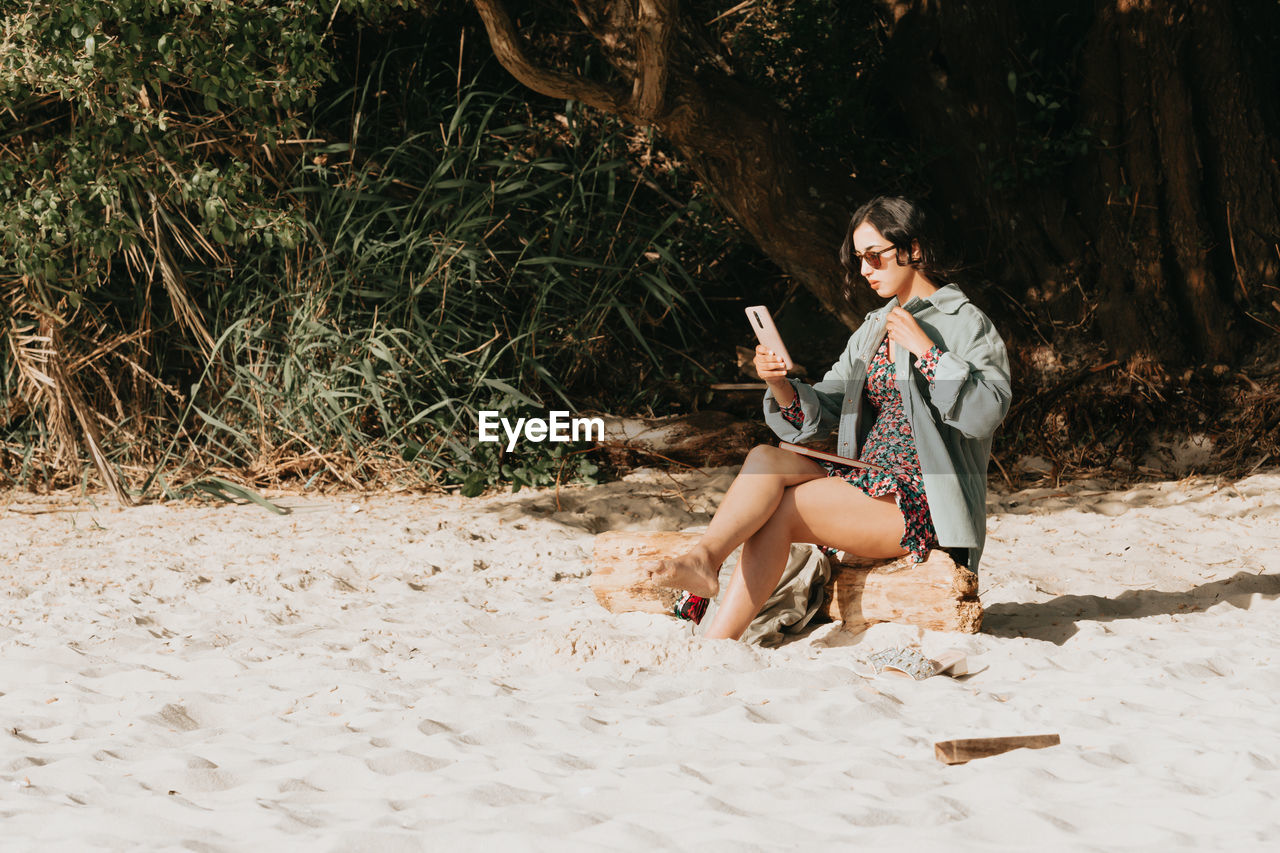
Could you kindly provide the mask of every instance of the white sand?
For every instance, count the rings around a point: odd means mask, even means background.
[[[1081,485],[992,496],[991,538],[980,590],[989,615],[982,635],[954,636],[881,625],[856,638],[829,624],[775,650],[694,637],[691,623],[645,614],[610,615],[595,603],[587,581],[592,533],[611,528],[678,529],[706,523],[733,470],[671,477],[648,471],[596,488],[551,490],[475,500],[399,496],[281,499],[296,510],[280,518],[259,508],[174,505],[131,509],[15,494],[0,495],[0,845],[2,850],[438,850],[632,850],[767,851],[796,849],[1007,850],[1261,850],[1280,839],[1280,669],[1274,656],[1280,635],[1280,473],[1264,473],[1234,484],[1195,479],[1113,492]],[[850,668],[874,650],[903,641],[934,651],[957,645],[987,669],[965,679],[862,680]],[[937,739],[1059,732],[1063,745],[945,767],[932,754]]]

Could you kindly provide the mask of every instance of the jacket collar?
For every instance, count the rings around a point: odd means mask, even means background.
[[[956,284],[947,284],[939,289],[925,301],[931,304],[936,308],[946,314],[956,314],[964,304],[969,302],[968,298]]]
[[[905,307],[914,313],[920,310],[926,305],[930,305],[946,314],[956,314],[964,304],[969,302],[968,298],[956,284],[952,283],[941,287],[925,300],[911,300]],[[886,314],[899,304],[899,299],[895,296],[884,306],[867,316]]]

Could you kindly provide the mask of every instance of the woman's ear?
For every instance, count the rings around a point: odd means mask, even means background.
[[[912,244],[910,262],[912,264],[917,264],[922,262],[923,258],[918,240],[913,240]]]

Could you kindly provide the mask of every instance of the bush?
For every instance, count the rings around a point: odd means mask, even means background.
[[[345,3],[322,11],[304,2],[173,4],[137,2],[71,2],[46,15],[29,3],[3,6],[0,31],[16,48],[1,59],[0,106],[21,118],[1,154],[0,267],[10,352],[0,393],[0,419],[8,477],[25,485],[67,483],[89,458],[110,487],[171,491],[210,472],[236,473],[255,482],[459,484],[471,493],[493,483],[540,484],[593,473],[591,460],[557,445],[525,446],[517,459],[474,441],[477,409],[497,409],[510,418],[592,401],[633,393],[638,361],[656,365],[695,331],[698,298],[684,264],[697,210],[653,188],[628,162],[637,139],[615,124],[532,108],[522,97],[465,83],[436,57],[440,31],[380,49],[355,72],[335,66],[335,44],[383,21],[401,3]]]

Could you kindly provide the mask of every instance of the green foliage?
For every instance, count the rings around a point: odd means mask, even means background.
[[[362,52],[362,27],[398,3],[348,3],[318,11],[306,3],[121,3],[69,3],[64,12],[40,20],[29,3],[4,6],[3,33],[22,49],[5,61],[4,105],[21,118],[1,154],[8,202],[0,218],[0,293],[11,316],[0,406],[3,470],[23,484],[67,481],[78,426],[62,415],[75,388],[43,380],[57,361],[97,414],[107,464],[135,488],[183,495],[218,471],[265,484],[285,480],[346,485],[454,483],[470,494],[504,481],[516,488],[591,478],[598,469],[581,447],[522,443],[514,453],[475,440],[477,410],[494,408],[510,419],[634,395],[638,379],[694,339],[699,302],[685,263],[714,232],[629,165],[635,134],[573,110],[532,110],[526,99],[465,83],[438,59],[454,29],[406,33],[399,48],[376,29]]]
[[[632,206],[641,185],[624,158],[627,142],[619,127],[610,125],[599,138],[583,138],[580,123],[563,115],[553,138],[513,119],[525,106],[516,96],[396,77],[419,65],[419,50],[406,57],[388,55],[357,88],[333,100],[334,113],[354,109],[363,130],[359,149],[341,142],[313,150],[298,175],[312,233],[304,266],[289,270],[290,253],[266,254],[239,273],[238,284],[258,301],[237,313],[255,320],[229,328],[224,346],[236,355],[217,406],[202,413],[205,433],[236,454],[222,461],[244,467],[252,454],[325,446],[362,465],[345,476],[362,482],[390,472],[463,485],[468,492],[499,482],[536,486],[593,473],[593,464],[582,456],[566,459],[564,445],[522,443],[511,457],[475,440],[478,410],[490,408],[509,418],[544,414],[552,406],[573,408],[583,389],[614,369],[655,357],[652,335],[663,317],[665,335],[686,335],[680,320],[694,308],[692,282],[682,267],[680,215],[651,202]],[[379,92],[420,92],[396,109],[381,107]],[[403,109],[416,116],[424,130],[398,136]],[[548,151],[530,150],[531,138]]]
[[[173,2],[149,0],[71,0],[57,4],[9,2],[0,7],[0,111],[20,118],[4,132],[0,171],[0,266],[9,274],[39,279],[56,295],[74,296],[106,279],[114,262],[140,245],[155,249],[169,231],[185,254],[226,261],[226,247],[295,243],[303,227],[296,211],[279,206],[269,164],[302,130],[317,87],[331,75],[331,58],[324,45],[332,8],[302,0]],[[343,2],[342,6],[374,12],[400,3]]]
[[[722,39],[740,71],[777,100],[794,121],[794,132],[815,149],[837,159],[847,159],[857,147],[859,160],[871,159],[877,152],[877,142],[888,143],[880,117],[881,109],[873,83],[874,73],[882,57],[880,29],[874,4],[839,2],[835,0],[762,0],[722,19]]]
[[[1057,177],[1087,154],[1094,143],[1093,133],[1078,121],[1074,114],[1075,94],[1065,68],[1059,64],[1050,68],[1038,50],[1032,50],[1022,72],[1010,70],[1007,76],[1008,90],[1015,101],[1016,133],[1008,142],[1009,154],[998,159],[989,158],[987,144],[978,142],[978,150],[985,158],[991,185],[995,190],[1011,193],[1030,185],[1044,183]]]
[[[483,444],[472,455],[472,463],[462,478],[460,492],[465,496],[475,496],[497,483],[510,483],[513,492],[525,487],[540,487],[566,482],[594,484],[600,469],[585,452],[586,448],[566,449],[566,444],[550,444],[544,453],[522,453],[517,461],[505,461],[495,445]]]
[[[218,477],[209,477],[188,484],[183,491],[188,494],[203,493],[229,503],[253,503],[275,514],[282,515],[290,514],[291,510],[269,501],[254,491]]]

